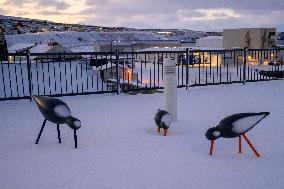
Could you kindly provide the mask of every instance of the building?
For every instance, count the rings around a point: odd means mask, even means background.
[[[200,38],[196,40],[196,47],[200,47],[217,48],[222,48],[223,46],[223,36],[208,36],[206,37]]]
[[[103,68],[97,68],[100,70],[100,74],[101,78],[104,82],[111,81],[111,80],[116,81],[117,73],[116,73],[117,71],[116,64],[114,64],[108,63],[108,64],[102,67]],[[133,78],[132,74],[132,70],[131,67],[128,66],[124,67],[124,66],[119,64],[118,66],[118,70],[119,74],[118,75],[119,79],[124,80],[126,82],[128,82],[128,79],[131,83]]]
[[[117,69],[116,64],[109,63],[101,67],[93,67],[93,69],[95,69],[99,71],[100,72],[100,76],[103,82],[106,83],[108,90],[116,90],[117,86]],[[123,90],[133,88],[137,82],[138,74],[133,72],[133,69],[131,69],[131,66],[124,66],[120,64],[118,64],[118,76],[120,88],[121,89]]]
[[[216,52],[224,49],[223,48],[203,47],[179,47],[177,48],[149,48],[138,50],[141,54],[138,54],[137,59],[139,60],[143,60],[143,58],[144,54],[142,53],[153,52],[152,53],[148,55],[148,60],[151,62],[163,63],[163,53],[167,52],[167,51],[172,53],[172,55],[175,51],[178,56],[177,60],[177,64],[185,64],[187,63],[186,54],[184,53],[179,53],[181,52],[185,52],[188,48],[189,52],[189,56],[188,63],[191,66],[199,66],[199,64],[202,64],[202,66],[212,66],[212,67],[221,65],[223,62],[222,54]]]
[[[275,38],[276,28],[241,28],[239,29],[224,29],[223,32],[223,47],[227,49],[238,48],[262,49],[272,48],[275,47]]]
[[[108,41],[110,42],[103,41],[99,41],[94,44],[94,51],[97,52],[113,52],[116,50],[118,50],[120,52],[132,52],[142,49],[153,47],[160,48],[169,48],[180,47],[181,45],[182,44],[178,41],[174,40],[146,40],[142,41]]]

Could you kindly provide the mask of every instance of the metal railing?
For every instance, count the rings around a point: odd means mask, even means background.
[[[284,49],[244,49],[222,50],[198,50],[172,51],[130,52],[119,53],[118,51],[114,52],[88,53],[46,53],[42,54],[38,53],[4,54],[0,55],[0,100],[19,99],[31,99],[31,95],[39,95],[58,96],[88,94],[103,93],[115,93],[126,92],[136,90],[150,90],[163,88],[163,62],[166,57],[174,57],[176,60],[177,84],[179,88],[183,87],[187,88],[197,86],[237,83],[242,83],[275,79],[270,77],[265,77],[259,74],[259,70],[282,70],[282,64],[280,60],[284,60]],[[276,65],[268,65],[269,62]]]

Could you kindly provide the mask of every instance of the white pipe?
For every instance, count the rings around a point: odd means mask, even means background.
[[[176,63],[175,58],[166,58],[164,61],[164,67],[163,72],[164,78],[164,105],[165,111],[169,112],[173,117],[173,120],[176,121],[177,119],[177,84],[176,79],[177,81],[176,74]]]

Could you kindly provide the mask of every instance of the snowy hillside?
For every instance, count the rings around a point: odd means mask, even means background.
[[[53,40],[64,46],[69,47],[78,46],[93,45],[95,41],[106,41],[108,42],[116,40],[125,41],[130,41],[153,40],[160,40],[159,38],[153,35],[144,33],[134,32],[44,32],[46,33],[32,34],[33,33],[14,35],[7,35],[6,38],[8,46],[12,46],[18,43],[34,43],[47,42]]]

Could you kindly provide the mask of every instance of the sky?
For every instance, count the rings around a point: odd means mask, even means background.
[[[0,0],[0,14],[5,15],[37,19],[43,19],[56,22],[69,23],[76,23],[92,25],[106,26],[144,28],[166,28],[187,29],[207,31],[221,31],[225,28],[256,27],[276,27],[278,31],[284,31],[284,0],[78,0]]]

